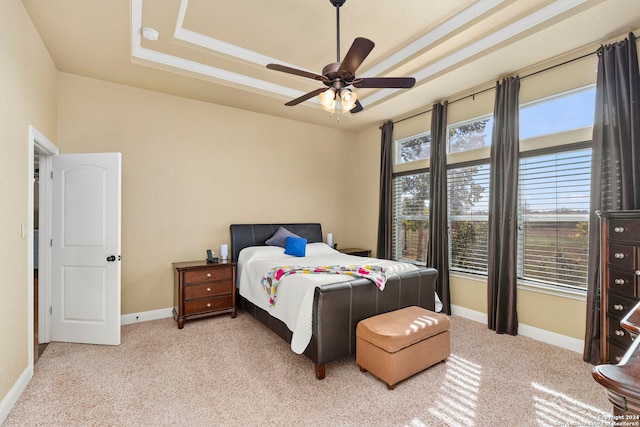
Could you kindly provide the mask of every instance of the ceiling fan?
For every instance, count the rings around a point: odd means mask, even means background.
[[[355,72],[372,50],[375,45],[372,41],[362,37],[356,38],[342,61],[340,61],[340,20],[339,9],[347,0],[328,0],[336,7],[337,37],[337,61],[326,65],[323,69],[321,75],[278,64],[268,64],[267,68],[320,81],[326,86],[310,92],[286,103],[285,106],[294,106],[313,97],[318,95],[323,108],[333,113],[335,109],[336,98],[340,99],[343,111],[349,111],[354,114],[364,109],[357,99],[357,95],[348,88],[349,85],[358,88],[395,88],[402,89],[414,87],[415,81],[414,77],[387,77],[357,78]]]

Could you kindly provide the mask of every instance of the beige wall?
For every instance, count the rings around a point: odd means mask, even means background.
[[[60,128],[57,140],[61,153],[84,152],[121,152],[123,161],[122,234],[122,314],[166,308],[173,305],[172,262],[204,259],[207,247],[219,252],[220,243],[229,243],[229,224],[234,223],[261,222],[320,222],[325,232],[332,232],[336,242],[345,247],[359,243],[353,225],[357,218],[353,213],[357,195],[356,186],[352,179],[354,159],[350,157],[353,135],[349,133],[210,104],[61,73],[59,79],[59,106]]]
[[[57,135],[56,95],[56,70],[43,44],[19,0],[1,0],[0,5],[0,54],[2,66],[0,66],[0,141],[2,148],[0,159],[0,234],[0,257],[2,264],[0,271],[0,293],[4,305],[0,313],[0,400],[4,397],[28,366],[28,293],[29,289],[27,263],[28,239],[21,239],[21,226],[28,222],[28,126],[31,124],[48,135]]]

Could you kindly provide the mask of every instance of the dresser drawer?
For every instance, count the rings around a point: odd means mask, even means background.
[[[609,220],[608,237],[610,240],[621,241],[638,242],[640,239],[640,222],[636,219],[615,219],[613,218]]]
[[[186,315],[206,312],[220,310],[224,310],[229,309],[232,305],[232,296],[230,293],[229,295],[205,299],[189,301],[185,301],[184,306],[184,310]]]
[[[632,298],[637,298],[636,283],[636,276],[635,272],[616,269],[614,268],[610,268],[608,286],[609,291]]]
[[[216,280],[231,279],[232,275],[232,268],[219,268],[202,269],[198,269],[190,270],[184,272],[184,278],[185,284],[196,283],[212,280]]]
[[[620,320],[610,316],[608,320],[609,326],[609,331],[608,335],[610,340],[618,345],[623,348],[628,348],[633,341],[629,331],[624,328],[620,325]]]
[[[609,250],[609,260],[608,258],[609,265],[621,268],[635,269],[636,261],[636,246],[627,245],[614,243],[610,243]]]
[[[226,281],[218,281],[193,285],[186,285],[184,291],[184,299],[190,299],[211,296],[215,296],[227,294],[231,294],[232,290],[232,282],[228,280]]]
[[[609,363],[618,364],[626,352],[627,349],[621,347],[610,341],[608,344],[608,355],[609,355],[608,359]]]
[[[631,310],[637,303],[637,301],[627,298],[611,293],[608,294],[607,313],[608,315],[619,320]]]

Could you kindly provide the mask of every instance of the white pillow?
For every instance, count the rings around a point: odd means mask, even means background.
[[[332,248],[325,243],[318,242],[316,243],[308,243],[306,247],[306,256],[326,255],[339,253],[340,252]]]

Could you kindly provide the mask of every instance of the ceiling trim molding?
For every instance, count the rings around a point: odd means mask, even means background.
[[[428,32],[413,42],[400,49],[388,57],[367,70],[366,76],[375,76],[380,75],[412,56],[422,51],[442,38],[465,25],[474,19],[492,9],[506,0],[479,0],[471,6],[447,20],[432,30]]]
[[[186,71],[189,76],[194,74],[209,77],[213,80],[221,80],[239,85],[290,97],[299,96],[301,92],[290,88],[243,75],[200,63],[142,47],[141,43],[142,41],[141,33],[142,25],[142,0],[131,0],[131,21],[132,61],[149,65],[157,64],[161,65],[163,69],[167,68],[176,69],[179,71]]]
[[[414,76],[417,82],[426,80],[438,73],[454,66],[511,38],[561,14],[586,2],[588,0],[557,0],[552,3],[521,19],[499,30],[484,38],[479,40],[432,64],[415,73]],[[367,98],[370,103],[377,103],[399,91],[399,89],[382,89]]]
[[[141,31],[142,27],[143,0],[131,0],[131,25],[132,61],[175,71],[195,77],[203,76],[214,81],[220,81],[242,86],[282,97],[296,98],[306,93],[301,91],[262,80],[142,47]],[[439,73],[487,50],[583,3],[588,0],[557,0],[552,3],[497,31],[414,73],[417,84]],[[378,75],[404,61],[409,57],[425,49],[448,34],[460,28],[482,14],[487,12],[506,0],[479,0],[471,6],[441,24],[418,39],[402,48],[367,70],[366,75]],[[304,70],[295,64],[290,64],[187,29],[183,27],[189,0],[181,0],[176,26],[173,37],[182,42],[201,47],[210,51],[262,66],[275,62]],[[360,100],[370,106],[374,105],[392,96],[402,89],[381,89]],[[310,99],[319,107],[319,102],[315,99]]]

